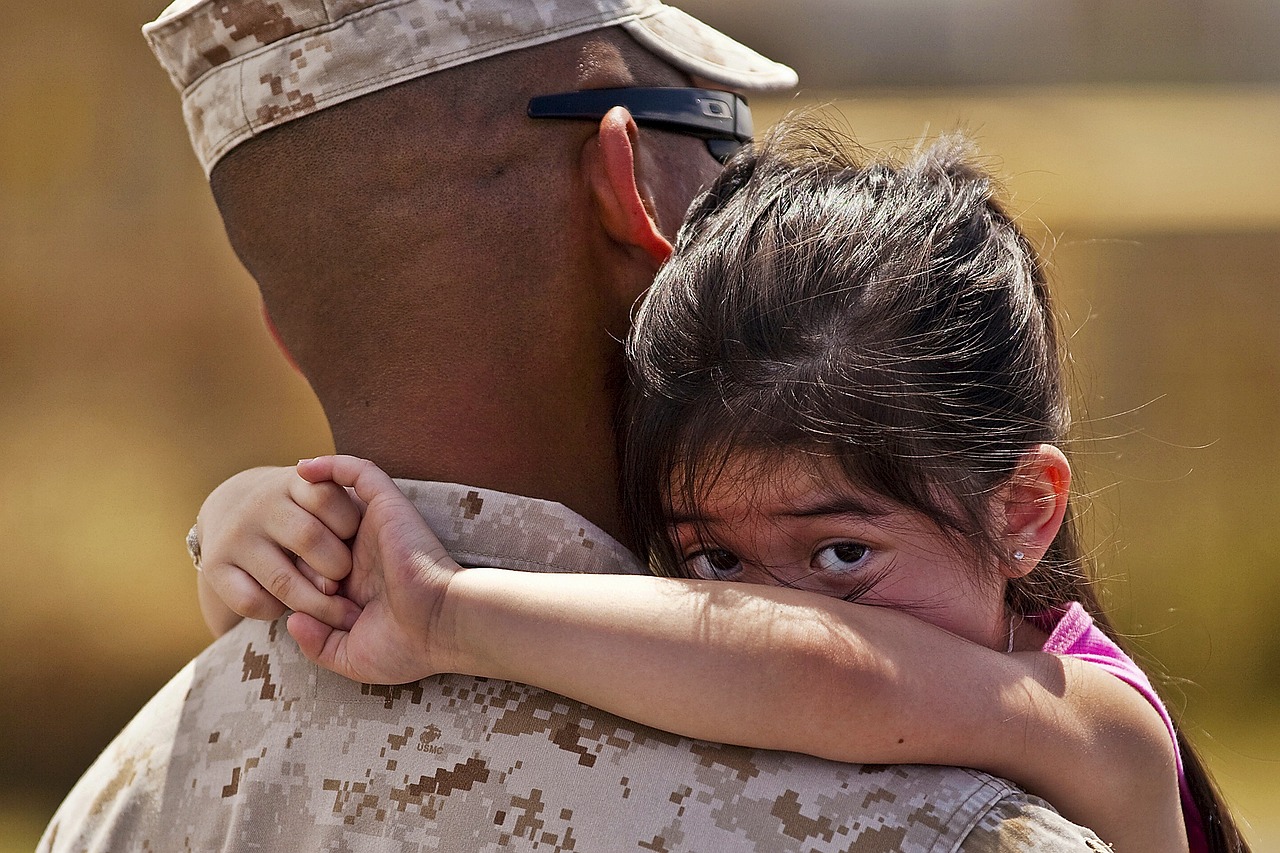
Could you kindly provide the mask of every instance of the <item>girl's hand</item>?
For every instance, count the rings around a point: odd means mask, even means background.
[[[462,569],[448,554],[417,510],[388,475],[371,462],[349,456],[330,456],[299,462],[297,470],[302,477],[316,485],[325,482],[351,488],[366,508],[352,547],[353,570],[343,584],[343,594],[363,609],[347,631],[300,611],[289,618],[288,628],[307,658],[347,678],[367,683],[400,684],[438,673],[453,671],[456,649],[446,599],[452,577]]]
[[[293,468],[255,468],[231,477],[208,495],[200,511],[198,525],[201,542],[202,608],[213,632],[222,633],[242,617],[267,620],[278,618],[288,610],[304,612],[332,626],[350,627],[360,609],[335,592],[351,568],[351,552],[344,540],[355,535],[360,519],[360,507],[346,490],[332,482],[310,483],[300,477]]]

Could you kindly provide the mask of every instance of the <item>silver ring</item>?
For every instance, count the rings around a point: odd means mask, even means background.
[[[197,523],[192,525],[186,536],[185,543],[187,551],[192,560],[194,566],[197,571],[202,571],[201,564],[201,546]]]

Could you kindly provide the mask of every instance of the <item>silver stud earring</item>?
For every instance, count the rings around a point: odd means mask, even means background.
[[[1022,561],[1025,557],[1024,551],[1019,550],[1015,550],[1012,555],[1015,561]]]

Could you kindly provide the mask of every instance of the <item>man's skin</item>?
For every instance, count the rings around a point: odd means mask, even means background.
[[[338,451],[372,459],[394,476],[474,484],[562,503],[619,537],[614,422],[621,389],[621,344],[633,303],[652,278],[691,199],[720,168],[699,139],[634,127],[621,109],[598,123],[532,121],[523,112],[531,95],[552,91],[638,85],[690,86],[691,81],[614,29],[524,50],[394,86],[279,128],[232,151],[212,172],[212,187],[234,248],[261,287],[265,305],[282,341],[323,404]]]
[[[636,127],[621,108],[599,122],[535,122],[523,115],[529,97],[548,91],[642,85],[684,86],[694,82],[616,30],[605,30],[423,77],[287,124],[230,152],[210,178],[232,245],[261,288],[269,324],[324,406],[338,451],[373,459],[396,477],[472,484],[563,503],[620,540],[615,422],[623,381],[622,348],[632,306],[670,251],[670,242],[693,195],[721,168],[698,138]],[[200,575],[199,596],[206,621],[219,632],[239,621]],[[259,598],[249,615],[269,620],[284,613],[283,605]],[[308,215],[296,216],[302,198]]]

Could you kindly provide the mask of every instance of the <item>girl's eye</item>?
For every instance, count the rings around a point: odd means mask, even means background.
[[[727,550],[711,548],[698,552],[686,558],[686,565],[693,574],[700,579],[715,580],[723,580],[730,579],[741,573],[741,562],[737,556]]]
[[[872,552],[871,548],[863,544],[849,541],[832,543],[820,549],[813,558],[813,567],[819,571],[835,574],[849,573],[857,570],[863,566]]]

